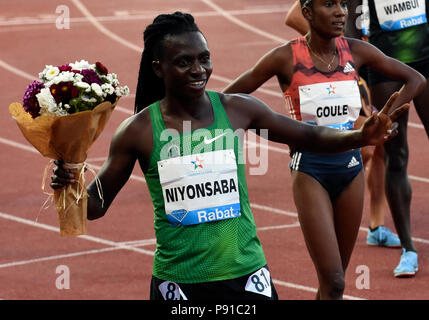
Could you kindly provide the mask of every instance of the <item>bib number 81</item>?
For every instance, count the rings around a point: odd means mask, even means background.
[[[270,272],[264,267],[249,276],[245,288],[246,291],[253,292],[255,293],[264,295],[268,297],[271,297],[272,292],[271,283]]]

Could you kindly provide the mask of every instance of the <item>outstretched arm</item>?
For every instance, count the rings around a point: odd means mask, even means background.
[[[409,108],[408,104],[403,105],[390,115],[387,115],[398,96],[396,92],[388,101],[383,109],[378,113],[373,113],[359,130],[354,130],[342,131],[328,127],[311,125],[300,122],[283,115],[275,112],[261,101],[253,97],[246,95],[230,95],[223,98],[228,101],[228,112],[233,123],[234,129],[241,127],[245,129],[256,129],[257,133],[263,129],[268,129],[268,139],[272,141],[287,144],[294,148],[315,152],[324,153],[333,153],[361,147],[365,145],[375,145],[383,143],[398,133],[394,124],[392,128],[392,123],[399,116]],[[242,118],[240,114],[247,114],[247,123],[234,122],[234,119]]]

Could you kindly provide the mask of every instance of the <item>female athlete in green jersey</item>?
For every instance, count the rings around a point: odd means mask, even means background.
[[[151,287],[151,299],[277,299],[261,245],[256,235],[256,228],[249,204],[243,164],[240,160],[241,142],[236,133],[252,128],[256,130],[267,129],[270,140],[314,151],[336,152],[369,144],[383,143],[397,132],[391,129],[392,121],[410,106],[405,105],[392,116],[386,115],[396,96],[386,104],[383,111],[372,116],[360,130],[347,132],[304,124],[274,112],[262,102],[248,95],[237,94],[231,95],[205,91],[212,69],[210,54],[206,40],[190,14],[177,13],[157,16],[144,32],[145,47],[141,61],[134,115],[124,121],[119,127],[113,137],[108,158],[98,174],[104,194],[104,206],[99,198],[95,181],[88,186],[88,219],[93,220],[103,216],[118,193],[127,181],[137,160],[145,176],[154,207],[157,242]],[[55,189],[73,182],[74,178],[58,160],[50,186]]]

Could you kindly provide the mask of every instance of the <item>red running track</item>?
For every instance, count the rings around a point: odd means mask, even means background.
[[[157,14],[181,9],[195,15],[198,24],[207,37],[213,58],[214,72],[207,88],[220,91],[229,81],[254,64],[261,55],[279,44],[298,36],[296,32],[284,26],[284,18],[293,0],[186,0],[177,5],[177,1],[102,1],[73,0],[66,3],[71,19],[69,29],[58,29],[55,23],[62,13],[55,10],[65,1],[17,0],[4,5],[0,17],[0,41],[3,45],[0,55],[0,102],[3,112],[0,122],[0,158],[1,182],[0,207],[0,299],[148,299],[153,257],[155,246],[151,201],[140,169],[136,168],[133,177],[123,189],[104,218],[89,223],[88,236],[65,238],[59,236],[56,214],[53,208],[41,213],[37,224],[35,219],[46,197],[41,190],[42,173],[49,160],[41,156],[26,142],[8,112],[10,102],[20,101],[27,85],[48,64],[56,65],[83,59],[93,62],[101,61],[112,71],[117,73],[121,83],[129,86],[133,95],[135,90],[142,45],[142,32]],[[286,146],[270,144],[267,173],[258,176],[250,174],[249,168],[257,168],[257,164],[248,164],[249,195],[260,237],[280,299],[313,299],[317,286],[317,278],[300,230],[292,197],[290,175],[287,165],[289,158]],[[412,214],[412,231],[419,254],[420,271],[414,279],[397,279],[393,278],[393,269],[399,261],[400,250],[368,247],[365,242],[368,213],[367,196],[361,229],[346,277],[346,298],[377,299],[427,299],[429,295],[428,259],[429,255],[429,220],[426,216],[429,185],[429,153],[426,136],[414,109],[411,109],[409,131],[410,153],[409,172],[413,189]],[[132,113],[134,100],[132,95],[121,100],[105,130],[90,150],[88,162],[96,167],[101,165],[107,154],[111,137],[118,124]],[[278,86],[273,79],[254,94],[277,111],[286,113]],[[60,274],[55,272],[60,265],[66,265],[70,273],[70,289],[57,290],[56,281]],[[359,289],[359,266],[365,266],[369,272],[369,288]],[[391,217],[387,214],[386,225],[393,228]]]

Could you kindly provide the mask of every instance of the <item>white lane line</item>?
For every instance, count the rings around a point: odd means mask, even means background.
[[[297,222],[295,223],[282,225],[278,225],[262,227],[258,227],[257,230],[260,231],[275,230],[280,229],[284,229],[298,227],[299,227],[301,223]],[[417,242],[425,244],[429,244],[429,240],[421,238],[413,237],[412,238],[413,242]],[[265,211],[280,213],[278,209],[267,207],[265,207]],[[360,231],[368,233],[368,228],[366,227],[360,227],[359,229]],[[255,207],[255,203],[254,205],[252,202],[251,207]],[[294,213],[294,216],[298,217],[298,215]],[[396,235],[398,234],[393,233]]]
[[[141,243],[141,241],[145,242],[147,244],[153,244],[153,239],[126,242],[119,243],[95,237],[83,235],[77,237],[87,240],[105,244],[111,246],[111,248],[98,249],[81,252],[59,255],[49,257],[39,258],[16,262],[8,263],[0,265],[0,268],[5,268],[20,265],[63,258],[68,258],[88,254],[92,254],[122,249],[130,250],[147,255],[153,256],[155,252],[141,249],[125,244],[128,243]],[[12,215],[0,212],[0,217],[9,220],[50,231],[60,232],[58,228],[48,225],[40,223],[36,223],[30,220],[22,218]],[[317,289],[310,287],[274,279],[272,279],[275,284],[295,289],[313,292],[317,292]],[[361,298],[344,295],[344,299],[361,299]]]
[[[250,205],[252,209],[258,209],[260,210],[272,212],[292,217],[298,217],[297,213],[280,209],[274,208],[268,206],[251,203]]]
[[[142,52],[142,48],[130,42],[115,34],[111,32],[100,23],[88,10],[79,0],[71,0],[74,4],[81,12],[99,31],[107,36],[113,40],[118,42],[123,45],[133,50],[137,51],[141,53]]]
[[[118,106],[116,106],[115,109],[116,110],[129,115],[133,115],[134,113],[134,111],[132,110],[130,110],[126,108]]]
[[[317,293],[318,290],[315,288],[310,287],[301,285],[299,285],[292,283],[274,279],[272,279],[274,284],[279,285],[290,288],[305,291],[310,292]],[[368,300],[363,298],[348,295],[343,295],[343,298],[349,300]]]
[[[82,3],[78,0],[71,0],[75,5],[81,12],[93,25],[97,29],[102,33],[113,40],[118,42],[123,45],[141,54],[143,50],[143,47],[138,46],[117,35],[109,30],[100,23],[97,20]],[[228,79],[224,77],[212,74],[211,77],[212,78],[219,81],[230,83],[232,79]]]
[[[38,79],[38,77],[36,77],[21,70],[16,68],[11,65],[0,59],[0,67],[1,67],[17,75],[27,79],[31,81]]]
[[[120,244],[136,246],[143,246],[152,245],[156,244],[156,238],[150,238],[152,239],[135,240],[120,242],[119,242]]]
[[[424,126],[422,124],[411,122],[409,120],[408,125],[410,127],[422,129],[424,129]]]
[[[2,20],[0,17],[0,27],[15,26],[32,25],[55,24],[57,17],[53,17],[18,17],[8,20]],[[124,12],[124,14],[118,14],[111,16],[99,16],[95,18],[99,22],[125,22],[137,20],[137,21],[148,20],[153,20],[155,16],[160,12],[155,10],[154,12],[143,14],[129,14],[128,12]],[[272,7],[237,10],[226,11],[232,15],[257,15],[273,13],[286,13],[290,8],[290,6],[274,6]],[[195,18],[212,17],[217,17],[220,15],[218,12],[210,11],[204,12],[194,12],[192,13]],[[70,17],[70,24],[91,22],[85,17]],[[185,12],[190,10],[181,10]]]
[[[258,227],[257,230],[258,231],[264,231],[271,230],[284,229],[298,227],[300,226],[299,222],[297,222],[295,223],[282,225],[278,225],[262,227]]]
[[[409,179],[412,180],[428,183],[429,183],[429,179],[424,177],[421,177],[413,175],[408,175]]]
[[[283,43],[287,42],[287,40],[264,31],[249,24],[244,22],[241,20],[235,17],[229,12],[226,11],[211,1],[209,0],[202,0],[200,1],[206,4],[206,5],[210,7],[228,20],[241,27],[252,32],[276,42]]]
[[[23,150],[38,154],[40,154],[33,146],[27,145],[17,142],[7,139],[0,137],[0,142],[7,145]]]
[[[74,257],[85,255],[95,254],[112,251],[119,250],[123,250],[123,248],[119,246],[115,247],[110,247],[106,248],[89,250],[65,254],[62,254],[51,256],[18,261],[2,264],[0,264],[0,269],[5,268],[22,265],[46,261],[55,260]],[[146,239],[144,240],[136,240],[132,241],[120,242],[117,244],[136,247],[137,246],[145,246],[149,245],[156,244],[156,239]]]
[[[76,237],[79,238],[94,242],[121,249],[133,251],[146,254],[153,256],[154,255],[153,251],[137,248],[123,244],[108,240],[93,236],[87,235],[81,235]],[[59,234],[60,230],[59,228],[49,225],[43,223],[37,222],[16,216],[6,213],[0,212],[0,218],[17,222],[49,231],[55,232]]]
[[[37,258],[26,260],[13,262],[2,264],[0,264],[0,269],[5,268],[29,264],[53,260],[75,257],[79,256],[99,253],[117,250],[121,250],[123,248],[115,247],[107,247],[109,248],[97,249],[91,250],[65,254],[56,255],[47,257]]]

